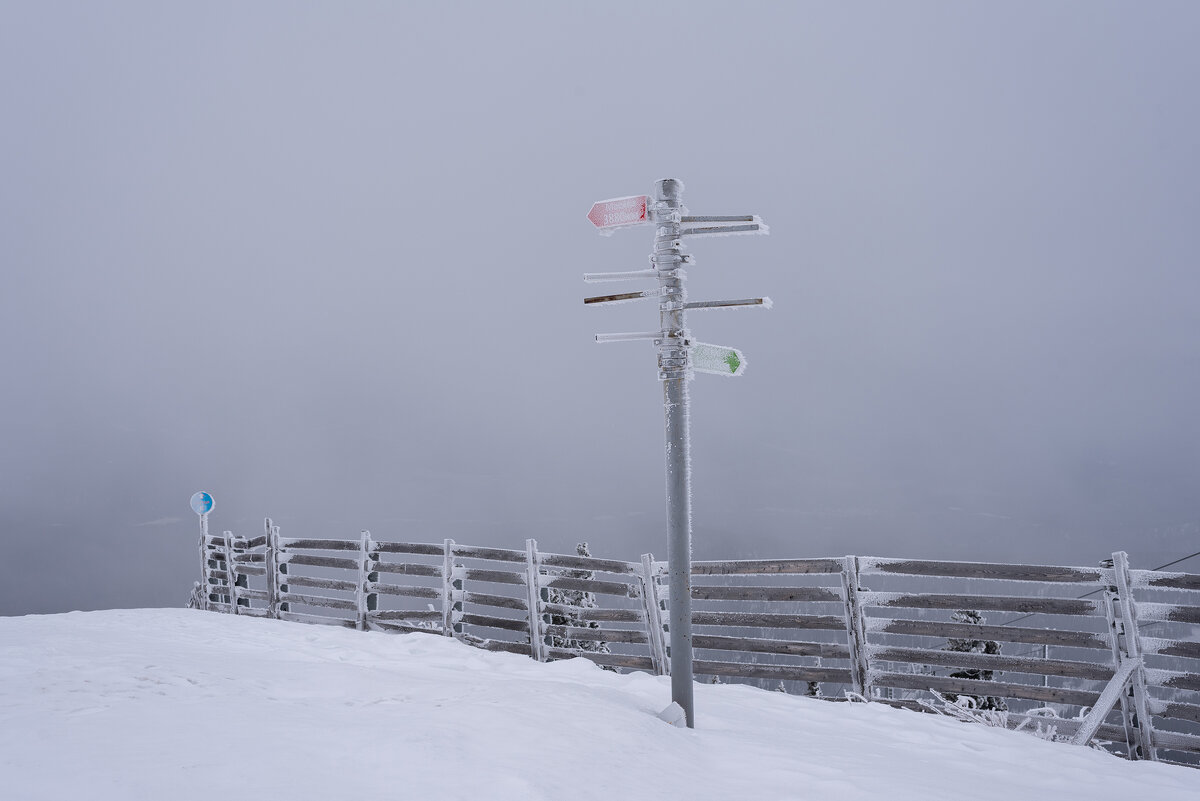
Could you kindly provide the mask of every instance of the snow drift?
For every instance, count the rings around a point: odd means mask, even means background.
[[[669,703],[669,679],[641,674],[617,675],[579,659],[542,665],[519,655],[485,652],[439,636],[388,635],[183,610],[117,610],[0,619],[0,797],[14,801],[85,798],[159,801],[214,798],[399,799],[815,799],[913,801],[968,799],[1016,801],[1036,797],[1173,801],[1198,797],[1200,772],[1182,767],[1122,760],[1102,752],[872,704],[837,704],[734,685],[696,686],[697,730],[675,729],[655,717]]]

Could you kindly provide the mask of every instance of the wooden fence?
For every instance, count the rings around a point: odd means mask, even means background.
[[[694,671],[715,681],[731,679],[834,699],[857,698],[913,708],[928,708],[933,693],[999,701],[1011,726],[1033,721],[1079,743],[1098,740],[1126,756],[1200,765],[1200,575],[1132,570],[1122,552],[1095,568],[928,561],[870,557],[695,562],[692,573]],[[670,641],[666,565],[647,553],[637,562],[539,552],[533,539],[521,550],[463,545],[375,541],[366,531],[356,540],[282,538],[270,519],[258,537],[201,535],[202,580],[194,596],[195,606],[227,612],[376,630],[443,634],[485,649],[525,654],[541,661],[581,656],[608,667],[667,673]]]

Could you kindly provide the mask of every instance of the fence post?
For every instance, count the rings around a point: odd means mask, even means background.
[[[265,541],[265,561],[267,598],[267,617],[272,618],[278,618],[279,604],[276,543],[272,530],[272,522],[269,517],[264,519]]]
[[[641,558],[642,568],[641,577],[641,589],[647,633],[647,639],[651,657],[656,675],[669,675],[669,662],[667,658],[657,580],[654,571],[654,559],[652,554],[643,554]]]
[[[1131,687],[1136,715],[1136,729],[1138,748],[1141,758],[1153,761],[1159,760],[1153,742],[1153,726],[1149,708],[1144,665],[1143,665],[1139,630],[1137,625],[1136,606],[1131,588],[1127,552],[1119,551],[1113,554],[1114,572],[1124,633],[1125,656],[1139,663],[1131,676]]]
[[[443,635],[451,638],[454,634],[452,613],[454,603],[452,590],[453,586],[453,557],[452,550],[455,543],[453,539],[444,539],[443,580],[442,595]]]
[[[363,529],[361,533],[360,548],[360,572],[358,585],[356,593],[356,601],[358,616],[357,626],[359,630],[367,631],[369,613],[377,610],[378,600],[378,594],[371,591],[371,584],[378,581],[378,574],[375,569],[377,565],[378,554],[373,552],[373,545],[369,531]]]
[[[236,588],[237,580],[234,564],[233,541],[233,533],[229,531],[224,531],[224,547],[223,551],[225,558],[226,574],[228,593],[228,601],[231,614],[239,614]]]
[[[537,544],[535,539],[526,539],[526,576],[531,657],[540,662],[544,662],[546,658],[543,631],[541,591],[540,582],[540,560],[537,553]]]
[[[219,600],[214,601],[213,599],[222,597],[221,588],[218,584],[218,579],[214,574],[220,564],[216,559],[215,547],[211,543],[209,536],[206,531],[201,540],[202,574],[204,609],[216,611],[214,604],[220,604]]]
[[[869,661],[865,631],[864,613],[858,597],[860,586],[858,557],[849,555],[843,558],[843,568],[841,574],[844,602],[844,615],[846,623],[847,642],[850,654],[850,672],[854,692],[866,699],[870,690]]]
[[[1119,673],[1122,667],[1123,660],[1120,636],[1122,627],[1117,618],[1118,596],[1115,576],[1110,584],[1102,578],[1104,602],[1103,606],[1107,621],[1113,668]],[[1130,759],[1136,759],[1138,755],[1138,738],[1135,732],[1135,722],[1132,706],[1132,701],[1123,689],[1118,699],[1126,738],[1127,754]],[[1109,570],[1113,568],[1114,562],[1111,558],[1100,561],[1101,567]]]
[[[280,527],[273,524],[271,532],[272,542],[274,546],[276,563],[278,574],[276,582],[278,603],[276,617],[281,613],[290,612],[290,604],[282,599],[282,595],[289,592],[290,588],[286,582],[286,576],[288,572],[288,566],[286,560],[286,551],[280,540]]]

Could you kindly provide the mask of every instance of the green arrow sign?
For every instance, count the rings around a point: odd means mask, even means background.
[[[690,348],[691,366],[695,371],[728,376],[741,376],[745,370],[746,362],[744,355],[737,349],[721,346],[702,343],[695,343]]]

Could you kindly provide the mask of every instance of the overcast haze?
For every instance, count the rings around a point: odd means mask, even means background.
[[[593,344],[592,334],[656,327],[653,302],[585,309],[582,272],[644,268],[653,232],[642,227],[599,238],[584,216],[595,199],[649,192],[656,178],[679,177],[692,213],[761,214],[772,235],[692,241],[691,299],[772,295],[774,310],[690,314],[696,338],[742,348],[750,366],[738,380],[699,375],[692,384],[695,550],[699,558],[864,554],[1091,565],[1118,548],[1146,568],[1200,549],[1199,95],[1200,9],[1194,3],[973,3],[209,4],[8,2],[0,8],[0,237],[4,281],[0,296],[0,614],[183,604],[199,569],[189,495],[204,488],[217,498],[211,527],[255,536],[269,514],[287,535],[357,536],[521,547],[526,536],[555,551],[587,539],[599,556],[666,555],[661,392],[649,343]]]

